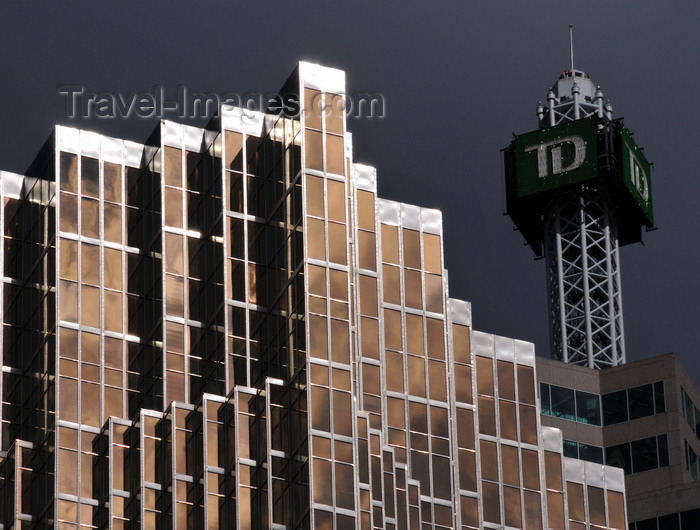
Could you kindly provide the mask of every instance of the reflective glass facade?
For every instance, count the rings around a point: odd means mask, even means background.
[[[623,470],[564,457],[560,430],[540,425],[533,345],[472,330],[470,304],[449,298],[440,212],[378,198],[374,168],[353,163],[351,139],[341,109],[345,91],[343,72],[301,62],[282,92],[296,94],[304,113],[290,117],[226,107],[205,130],[164,121],[143,145],[58,126],[25,177],[2,173],[3,271],[2,427],[0,443],[0,528],[299,528],[330,529],[626,528]],[[592,408],[584,394],[572,407]]]

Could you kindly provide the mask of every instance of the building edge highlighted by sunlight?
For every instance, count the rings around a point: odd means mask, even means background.
[[[293,117],[226,107],[206,129],[162,121],[144,145],[58,125],[24,176],[2,173],[3,283],[0,473],[0,528],[303,528],[326,529],[627,528],[623,470],[564,456],[560,429],[541,425],[533,344],[473,331],[470,303],[449,298],[440,212],[377,198],[375,168],[354,163],[344,115],[322,109],[342,107],[345,89],[344,72],[301,62],[280,93],[296,96],[303,112]]]

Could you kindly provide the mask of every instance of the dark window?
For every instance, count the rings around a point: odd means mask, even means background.
[[[600,425],[600,413],[599,396],[581,391],[576,391],[576,413],[578,422],[596,425]]]
[[[680,530],[680,526],[679,515],[677,512],[672,514],[665,515],[658,518],[659,524],[659,528],[666,530]]]
[[[656,414],[665,412],[665,403],[664,386],[663,381],[659,381],[654,383],[654,390],[655,410]]]
[[[700,528],[700,509],[694,509],[686,511],[680,513],[681,523],[681,527],[683,530]]]
[[[630,452],[630,447],[629,443],[609,447],[605,449],[605,455],[606,465],[609,465],[622,468],[626,474],[631,474],[632,470]]]
[[[632,473],[638,473],[658,468],[658,463],[656,437],[651,437],[631,442],[632,462]]]
[[[627,409],[627,395],[625,390],[619,391],[607,394],[602,396],[603,414],[603,421],[606,426],[626,421],[628,420]]]
[[[659,467],[666,467],[669,465],[668,444],[667,435],[665,434],[657,437],[658,451]]]
[[[652,518],[654,519],[649,519],[641,521],[636,522],[636,530],[657,530],[657,522],[656,518]]]
[[[550,402],[550,386],[545,383],[540,383],[540,388],[541,410],[542,414],[547,415],[552,415],[551,407]]]
[[[585,444],[580,443],[578,447],[579,453],[579,458],[582,460],[603,464],[603,451],[602,447]]]
[[[575,409],[574,390],[555,386],[551,386],[551,407],[553,416],[571,420],[576,420]]]
[[[654,398],[653,385],[649,384],[628,389],[629,411],[629,419],[632,420],[649,416],[654,414]]]
[[[700,467],[697,455],[694,451],[690,446],[687,441],[685,441],[686,461],[686,468],[690,473],[694,480],[700,480]]]
[[[563,452],[564,456],[579,459],[578,452],[578,446],[577,442],[568,440],[563,440]]]

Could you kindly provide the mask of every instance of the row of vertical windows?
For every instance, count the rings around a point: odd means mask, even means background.
[[[541,410],[542,414],[566,419],[582,423],[600,426],[602,417],[602,424],[606,426],[641,418],[665,412],[665,403],[663,381],[655,382],[606,394],[601,397],[585,392],[540,382]],[[700,413],[693,407],[691,401],[689,410],[694,410],[699,423]],[[695,419],[691,425],[695,429]],[[686,410],[684,400],[684,415]]]
[[[563,452],[564,456],[597,463],[602,464],[604,463],[604,452],[602,447],[581,443],[569,440],[563,440]]]
[[[700,413],[684,389],[681,387],[681,402],[683,416],[688,424],[699,439],[700,439]]]
[[[600,426],[601,424],[600,401],[599,396],[585,392],[540,382],[541,408],[542,414],[558,417],[583,423]]]
[[[647,471],[662,467],[667,467],[669,463],[667,435],[654,436],[605,448],[605,464],[623,468],[626,475]]]
[[[665,403],[663,381],[651,383],[602,395],[603,417],[603,425],[609,425],[641,418],[665,412]]]
[[[669,514],[662,516],[635,522],[629,524],[629,530],[694,530],[700,527],[700,509],[694,509],[681,512]]]

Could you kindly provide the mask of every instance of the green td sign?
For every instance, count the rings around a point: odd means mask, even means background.
[[[517,186],[517,196],[522,197],[589,180],[597,177],[596,119],[592,117],[521,135],[515,138],[515,163]]]
[[[620,130],[620,134],[622,153],[622,179],[625,186],[636,202],[639,207],[642,211],[649,225],[653,225],[653,214],[651,188],[650,165],[639,148],[634,141],[628,129],[621,124]]]

